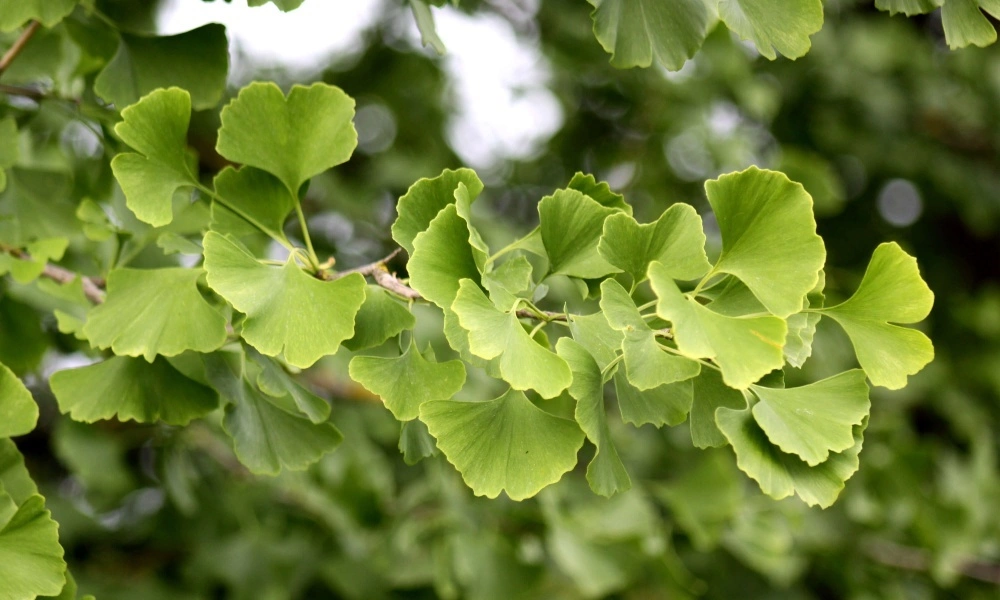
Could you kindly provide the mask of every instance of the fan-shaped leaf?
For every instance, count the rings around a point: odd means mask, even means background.
[[[983,47],[993,44],[997,38],[996,30],[987,17],[980,11],[985,11],[995,18],[1000,18],[1000,0],[944,0],[941,14],[942,24],[946,40],[951,50],[971,45]]]
[[[0,0],[0,31],[5,32],[14,30],[31,20],[36,20],[46,27],[52,27],[72,12],[78,0]]]
[[[470,195],[474,198],[482,192],[484,186],[475,172],[470,169],[463,168],[456,170],[445,170],[437,177],[420,179],[409,188],[406,194],[400,197],[396,207],[398,215],[392,226],[392,236],[395,241],[412,255],[414,250],[413,241],[416,236],[427,229],[431,222],[446,205],[456,203],[455,195],[459,183],[464,183]]]
[[[413,341],[400,357],[391,358],[356,356],[350,361],[349,372],[351,378],[382,399],[386,406],[399,421],[408,421],[416,418],[423,403],[435,400],[448,400],[461,389],[465,382],[465,368],[461,361],[455,360],[439,363],[426,359],[417,349]]]
[[[0,438],[5,438],[24,435],[32,431],[35,427],[39,414],[38,407],[29,391],[20,380],[7,366],[0,364]]]
[[[511,390],[498,398],[483,402],[432,401],[423,404],[420,409],[420,417],[437,441],[438,446],[452,464],[456,467],[475,494],[495,498],[504,490],[512,500],[521,500],[533,496],[543,488],[557,481],[576,464],[576,456],[585,435],[573,421],[554,416],[534,406],[520,391]]]
[[[739,278],[771,313],[783,318],[800,311],[805,305],[806,296],[816,285],[825,260],[825,249],[822,239],[817,235],[811,198],[801,185],[792,182],[783,174],[751,167],[742,172],[725,175],[706,183],[705,187],[720,228],[724,249],[712,273],[729,273]]]
[[[599,253],[597,247],[602,232],[605,219],[619,211],[604,206],[580,192],[571,189],[557,190],[553,195],[544,197],[538,204],[541,237],[550,262],[550,273],[582,278],[599,278],[619,270],[604,259]]]
[[[772,370],[781,368],[784,363],[782,348],[787,331],[785,322],[777,317],[731,317],[719,314],[682,293],[659,262],[650,264],[649,275],[653,289],[658,297],[657,315],[672,322],[674,339],[680,352],[692,358],[707,358],[715,360],[721,369],[724,382],[732,388],[745,389]]]
[[[725,384],[719,371],[712,369],[703,369],[699,376],[692,380],[693,390],[693,401],[690,413],[690,429],[693,445],[698,448],[720,447],[726,444],[727,440],[716,424],[716,410],[721,407],[736,409],[746,409],[746,402],[743,393],[730,387]]]
[[[295,206],[295,200],[280,180],[265,171],[251,167],[237,169],[226,167],[214,178],[215,192],[225,201],[225,205],[216,200],[212,204],[212,225],[218,231],[228,233],[240,226],[252,226],[255,231],[262,231],[276,239],[286,240],[283,228],[286,219]],[[234,219],[242,221],[233,227]]]
[[[823,22],[823,7],[820,0],[797,0],[790,2],[783,0],[719,0],[719,15],[726,25],[743,39],[752,41],[761,54],[772,60],[777,58],[776,52],[793,59],[803,56],[807,53],[811,45],[809,37],[821,29]]]
[[[651,424],[658,428],[664,425],[674,426],[683,422],[692,408],[693,396],[692,379],[681,381],[644,390],[640,390],[630,382],[623,372],[619,371],[613,376],[619,408],[624,422],[639,426],[646,424]]]
[[[111,348],[116,355],[142,356],[150,363],[156,355],[175,356],[187,350],[210,352],[222,346],[226,339],[226,319],[206,301],[198,290],[197,283],[203,273],[201,269],[177,268],[159,269],[118,269],[111,271],[107,279],[108,293],[105,302],[90,311],[82,332],[96,348]]]
[[[126,205],[140,220],[157,227],[169,224],[173,220],[172,201],[174,193],[180,188],[197,186],[197,181],[186,141],[191,109],[191,99],[188,91],[178,88],[155,90],[122,111],[122,121],[115,126],[115,131],[122,140],[138,153],[118,154],[111,162],[112,169],[126,197]]]
[[[58,541],[58,526],[45,506],[43,496],[32,495],[18,506],[0,485],[0,596],[6,600],[32,600],[38,596],[54,596],[60,593],[66,582],[66,564],[63,558],[64,552]]]
[[[365,282],[363,277],[356,273],[328,282],[318,280],[308,275],[291,260],[281,267],[272,267],[261,264],[255,257],[230,238],[211,231],[204,237],[205,265],[209,285],[247,317],[243,324],[242,337],[264,355],[275,356],[283,352],[286,362],[301,368],[309,367],[321,357],[336,352],[342,342],[354,335],[354,319],[365,298]]]
[[[570,385],[572,378],[569,367],[564,360],[532,339],[522,326],[515,312],[506,313],[498,310],[475,283],[468,279],[463,279],[452,307],[462,327],[469,332],[470,351],[485,360],[499,357],[499,368],[504,380],[517,390],[535,389],[543,398],[554,398]]]
[[[907,377],[918,372],[934,358],[934,349],[928,337],[917,330],[897,326],[891,323],[909,324],[921,321],[928,315],[933,305],[934,295],[920,276],[916,260],[907,254],[895,243],[886,243],[876,248],[862,281],[852,297],[838,305],[820,310],[822,314],[830,317],[839,323],[851,339],[860,364],[873,384],[892,389],[899,389],[906,385]]]
[[[674,279],[685,280],[698,278],[706,274],[711,268],[704,249],[706,239],[702,226],[701,218],[691,205],[675,204],[662,214],[655,223],[641,224],[627,214],[616,214],[606,218],[598,249],[601,256],[610,263],[632,276],[635,282],[645,279],[649,263],[653,261],[661,261]]]
[[[458,214],[455,205],[448,205],[433,219],[427,229],[416,236],[413,242],[413,252],[407,266],[410,276],[410,285],[425,298],[444,309],[449,309],[459,289],[459,281],[466,278],[479,281],[480,273],[468,240],[469,235],[467,222]]]
[[[216,392],[186,377],[174,369],[165,359],[158,357],[151,364],[136,358],[117,356],[96,364],[57,372],[50,379],[50,384],[62,412],[67,413],[76,421],[89,422],[115,417],[123,421],[134,420],[143,424],[161,420],[172,425],[183,425],[210,412],[218,407],[219,400]]]
[[[569,388],[570,395],[577,400],[575,419],[596,449],[595,454],[587,469],[587,479],[593,492],[606,497],[629,490],[631,486],[631,480],[611,438],[604,401],[604,383],[601,376],[601,371],[594,359],[584,347],[570,338],[561,338],[556,345],[558,354],[568,363],[573,375],[573,381]]]
[[[343,342],[344,346],[350,350],[355,351],[378,346],[405,330],[413,329],[415,322],[415,317],[406,307],[396,300],[382,287],[375,285],[368,285],[365,289],[365,300],[355,318],[355,332],[353,337]]]
[[[644,67],[650,66],[654,57],[665,68],[676,72],[700,48],[705,38],[709,17],[707,5],[703,0],[681,0],[666,2],[655,0],[588,0],[595,8],[592,14],[594,33],[605,50],[612,54],[611,64],[617,68]]]
[[[295,85],[286,97],[275,83],[254,82],[242,89],[235,99],[223,108],[220,116],[221,124],[216,151],[230,160],[262,169],[278,177],[296,199],[300,187],[306,180],[348,160],[357,144],[357,134],[352,122],[355,102],[339,88],[322,83],[317,83],[307,87]]]

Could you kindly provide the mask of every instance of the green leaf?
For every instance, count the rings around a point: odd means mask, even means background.
[[[572,378],[569,367],[563,359],[531,338],[528,332],[524,330],[515,312],[506,313],[498,310],[475,283],[468,279],[463,279],[452,307],[458,318],[462,327],[468,331],[471,352],[481,358],[492,359],[499,357],[499,368],[503,378],[516,390],[534,389],[544,398],[552,398],[558,395],[570,385]]]
[[[806,55],[811,45],[809,37],[821,29],[823,22],[823,7],[820,0],[797,0],[793,2],[782,0],[719,0],[719,16],[724,23],[742,39],[752,41],[762,55],[772,60],[777,58],[776,52],[793,59]]]
[[[658,298],[657,315],[672,322],[674,339],[680,353],[691,358],[714,360],[721,370],[724,382],[732,388],[745,389],[772,370],[781,368],[784,363],[783,346],[787,331],[785,321],[776,317],[731,317],[719,314],[695,300],[682,294],[661,263],[655,262],[650,265],[649,274],[652,287]]]
[[[115,417],[122,421],[134,420],[143,424],[160,420],[171,425],[185,425],[195,418],[202,417],[218,407],[219,399],[215,391],[189,379],[174,369],[165,359],[158,357],[151,364],[136,358],[117,356],[96,364],[57,372],[49,380],[61,412],[68,413],[74,420],[88,423]]]
[[[934,358],[934,350],[930,339],[920,331],[895,325],[916,323],[927,317],[933,305],[934,295],[920,276],[916,260],[907,254],[895,243],[884,243],[876,248],[860,285],[851,298],[841,304],[821,310],[822,314],[836,320],[851,339],[860,364],[873,384],[891,389],[900,389],[906,385],[907,377],[918,372]]]
[[[256,378],[257,388],[263,393],[277,398],[290,397],[301,414],[305,415],[314,423],[321,423],[330,419],[331,407],[327,401],[319,397],[300,385],[285,372],[275,359],[261,355],[251,349],[247,349],[247,354],[260,370]]]
[[[853,426],[860,424],[868,415],[870,405],[864,371],[856,369],[805,386],[784,389],[755,386],[750,387],[760,401],[752,407],[753,416],[771,442],[787,453],[796,454],[812,467],[826,461],[830,452],[842,452],[854,445]]]
[[[187,238],[171,232],[167,232],[160,235],[157,239],[156,245],[163,251],[164,255],[180,254],[190,256],[201,256],[203,252],[202,247],[197,243]]]
[[[214,178],[215,191],[225,202],[214,200],[212,204],[212,215],[213,229],[222,233],[228,233],[233,227],[233,220],[238,220],[279,240],[286,240],[283,227],[288,216],[295,206],[295,200],[279,179],[266,172],[252,167],[243,167],[238,170],[228,166]]]
[[[95,79],[94,90],[97,95],[120,108],[134,103],[148,93],[159,88],[178,87],[189,91],[192,106],[196,111],[215,107],[225,90],[228,67],[228,45],[225,26],[213,23],[180,34],[169,36],[155,36],[121,33],[117,52]]]
[[[339,88],[323,83],[316,83],[307,87],[295,84],[286,98],[275,83],[254,82],[242,89],[234,100],[222,109],[217,151],[227,159],[268,171],[279,178],[295,199],[301,186],[306,180],[348,160],[357,146],[357,134],[352,122],[355,102]]]
[[[94,241],[105,241],[115,234],[116,228],[111,222],[101,205],[94,201],[88,198],[84,198],[79,204],[75,213],[76,217],[83,223],[83,231],[87,238]]]
[[[574,340],[581,344],[593,357],[602,371],[612,362],[616,359],[624,338],[624,334],[612,328],[604,314],[599,312],[591,315],[570,315],[570,330]]]
[[[17,163],[20,153],[18,131],[17,124],[14,118],[10,117],[0,118],[0,169],[12,167]]]
[[[412,466],[426,458],[436,455],[438,451],[434,439],[430,434],[425,424],[418,419],[402,422],[402,425],[398,447],[406,464]]]
[[[20,27],[31,20],[36,20],[46,27],[51,28],[72,12],[78,0],[0,0],[0,32],[11,31]]]
[[[0,438],[6,438],[24,435],[34,430],[39,414],[38,407],[29,391],[20,380],[7,366],[0,364]]]
[[[582,278],[600,278],[619,270],[601,257],[597,248],[605,219],[620,211],[605,207],[582,193],[571,189],[557,190],[553,195],[544,197],[538,205],[542,243],[550,260],[550,273]]]
[[[27,244],[27,256],[15,257],[6,253],[0,254],[0,275],[9,272],[15,281],[22,284],[27,284],[37,279],[43,272],[48,262],[61,259],[68,245],[68,240],[64,238],[46,238],[33,241]]]
[[[19,505],[23,503],[30,497],[39,492],[26,467],[24,459],[11,439],[0,438],[0,488],[6,491],[12,499],[14,503]]]
[[[417,349],[411,338],[411,344],[401,356],[392,358],[357,356],[352,359],[349,366],[350,377],[372,393],[380,397],[398,421],[408,421],[416,418],[423,403],[436,400],[448,400],[462,389],[466,378],[465,366],[459,359],[440,363],[426,359]]]
[[[568,184],[567,188],[579,191],[604,206],[621,210],[631,216],[633,210],[631,205],[626,202],[624,196],[612,191],[609,184],[605,182],[598,182],[592,174],[584,174],[581,172],[577,172]]]
[[[58,526],[44,505],[44,497],[34,494],[17,507],[9,494],[0,487],[0,598],[7,600],[32,600],[38,596],[53,596],[60,593],[66,581],[66,564],[63,558],[64,552],[58,541]]]
[[[577,400],[575,419],[589,440],[596,448],[594,456],[587,468],[587,479],[592,491],[606,497],[631,489],[631,480],[611,438],[604,401],[604,383],[601,376],[601,371],[594,359],[584,347],[570,338],[561,338],[556,345],[558,354],[569,364],[573,377],[569,390],[570,395]]]
[[[573,421],[554,416],[534,406],[521,391],[510,390],[498,398],[483,402],[436,401],[424,403],[420,409],[420,418],[427,426],[446,458],[458,469],[467,485],[478,495],[496,498],[502,490],[513,500],[518,501],[533,496],[543,488],[557,481],[576,464],[576,456],[585,435]]]
[[[533,268],[529,261],[523,256],[518,256],[505,262],[494,270],[483,274],[483,285],[489,293],[490,298],[499,309],[505,311],[512,310],[519,302],[522,294],[531,290],[532,284],[531,276]]]
[[[956,49],[971,45],[983,47],[993,44],[997,38],[996,31],[990,21],[981,11],[985,11],[995,18],[1000,18],[1000,0],[945,0],[941,11],[942,25],[949,48]]]
[[[611,327],[624,333],[622,349],[629,382],[636,388],[641,391],[692,378],[700,372],[701,366],[698,362],[669,353],[656,342],[654,331],[648,326],[629,295],[619,283],[613,279],[606,279],[601,285],[601,295],[600,306]]]
[[[303,414],[291,395],[275,396],[261,392],[244,376],[233,372],[227,367],[218,368],[212,367],[210,377],[212,383],[222,391],[229,401],[223,421],[223,428],[232,437],[237,458],[254,474],[276,475],[284,468],[295,470],[304,469],[337,447],[343,439],[341,432],[330,422],[315,423]]]
[[[412,256],[414,250],[413,242],[417,235],[427,229],[434,218],[447,206],[456,202],[456,193],[459,183],[464,183],[472,197],[478,196],[482,191],[484,186],[474,171],[466,168],[455,170],[444,170],[438,177],[421,179],[414,183],[398,201],[396,209],[398,215],[392,226],[392,238]]]
[[[822,316],[820,312],[803,312],[789,316],[786,321],[788,326],[788,333],[786,337],[784,350],[785,360],[791,365],[797,368],[801,367],[811,355],[816,328]],[[825,286],[825,274],[821,271],[819,282],[812,292],[807,296],[809,308],[814,309],[822,308],[825,301],[823,290]]]
[[[850,448],[840,453],[830,455],[826,461],[816,466],[811,467],[794,455],[783,453],[768,440],[767,436],[752,417],[750,409],[740,410],[721,408],[717,411],[716,419],[720,428],[732,446],[736,455],[738,467],[757,482],[764,493],[775,499],[780,499],[796,494],[809,505],[827,508],[833,504],[846,482],[860,466],[858,458],[863,442],[863,432],[867,424],[867,419],[853,429],[854,444]]]
[[[723,381],[720,372],[714,369],[703,369],[698,377],[693,380],[693,401],[690,413],[690,430],[693,446],[702,449],[723,446],[728,442],[716,424],[716,410],[721,407],[736,409],[744,409],[747,405],[743,393],[728,386]]]
[[[191,99],[188,91],[178,88],[156,90],[122,111],[122,121],[115,126],[116,134],[138,153],[120,153],[111,162],[112,169],[126,197],[126,204],[138,219],[156,227],[166,226],[173,220],[172,201],[175,192],[181,188],[197,186],[198,182],[193,170],[186,140],[191,108]]]
[[[623,421],[638,427],[649,423],[658,428],[664,425],[675,426],[683,422],[692,408],[693,395],[692,388],[692,379],[659,386],[651,389],[641,390],[634,386],[622,371],[618,371],[613,378],[619,407]]]
[[[704,41],[709,20],[709,11],[704,0],[679,0],[667,2],[656,0],[587,0],[596,8],[592,13],[594,34],[604,49],[612,55],[611,63],[615,68],[649,67],[654,57],[664,67],[673,71],[679,70],[697,51]]]
[[[210,352],[222,346],[226,339],[226,319],[202,297],[197,284],[203,273],[202,269],[174,268],[158,269],[117,269],[110,272],[107,281],[108,294],[105,302],[90,311],[83,332],[93,346],[104,349],[109,348],[117,355],[142,356],[151,363],[156,355],[174,356],[188,350]]]
[[[446,48],[437,33],[432,13],[429,5],[421,0],[408,0],[416,23],[421,35],[421,41],[423,46],[432,46],[439,56],[446,54]]]
[[[335,353],[342,342],[354,335],[354,319],[365,299],[365,279],[356,273],[329,282],[310,277],[290,259],[282,268],[263,265],[251,254],[230,238],[210,231],[204,238],[205,268],[209,285],[238,310],[246,315],[241,336],[262,354],[276,356],[283,352],[287,363],[306,369],[323,356]]]
[[[248,0],[248,6],[253,7],[259,7],[271,2],[283,12],[288,12],[297,8],[305,1],[303,0]]]
[[[692,206],[685,204],[675,204],[665,211],[655,223],[640,224],[628,214],[613,214],[605,220],[598,248],[600,255],[611,264],[632,276],[635,283],[644,280],[650,262],[658,261],[665,265],[672,278],[680,280],[690,280],[704,276],[711,268],[704,249],[706,240],[701,219]]]
[[[416,236],[413,241],[413,252],[407,266],[410,277],[410,285],[425,298],[443,309],[450,308],[458,292],[460,279],[480,280],[480,272],[468,240],[469,236],[468,223],[458,214],[456,205],[449,204],[434,217],[427,229]]]
[[[944,0],[875,0],[875,6],[880,10],[887,11],[892,15],[901,13],[908,16],[919,14],[927,14],[943,4]]]
[[[712,273],[729,273],[739,278],[772,314],[783,318],[798,312],[805,306],[806,296],[817,284],[826,254],[822,239],[816,233],[816,225],[812,210],[812,200],[801,185],[790,181],[784,174],[751,167],[744,171],[723,176],[705,183],[709,201],[718,221],[723,243],[722,253]]]
[[[355,332],[353,337],[343,342],[344,346],[353,352],[377,346],[406,330],[412,329],[416,322],[414,315],[382,287],[375,285],[367,285],[365,289],[365,300],[355,318]]]
[[[723,451],[706,452],[680,476],[673,479],[665,486],[658,490],[658,495],[665,500],[681,528],[689,535],[695,548],[701,552],[710,551],[716,546],[724,533],[731,525],[743,504],[744,496],[742,483],[730,457]]]

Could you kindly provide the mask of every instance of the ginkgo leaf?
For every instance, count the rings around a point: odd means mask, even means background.
[[[1000,19],[1000,0],[944,0],[941,13],[941,22],[949,48],[956,49],[971,45],[983,47],[993,44],[997,39],[996,30],[987,17],[980,11],[984,11],[993,17]]]
[[[785,358],[788,363],[796,368],[800,368],[812,354],[812,346],[817,326],[822,316],[820,312],[810,311],[790,315],[786,320],[788,327],[788,333],[786,337],[784,351]],[[821,270],[819,283],[807,296],[808,308],[813,309],[822,308],[826,299],[823,293],[825,285],[825,274]]]
[[[588,0],[595,8],[592,14],[594,33],[604,50],[612,54],[611,64],[617,68],[650,67],[654,58],[665,68],[676,72],[700,48],[705,38],[709,20],[709,9],[703,0],[679,0],[668,2],[653,0]]]
[[[721,20],[742,39],[752,41],[762,55],[772,60],[777,58],[776,52],[793,59],[806,55],[811,45],[810,37],[821,29],[823,22],[823,7],[820,0],[798,0],[791,2],[780,0],[719,0],[718,10]]]
[[[32,282],[42,275],[49,261],[57,261],[61,259],[68,245],[68,240],[64,238],[46,238],[36,240],[27,244],[27,254],[16,257],[6,253],[0,254],[0,276],[9,272],[17,283],[26,284]]]
[[[197,186],[198,182],[193,170],[186,142],[191,110],[191,98],[187,91],[179,88],[157,89],[121,111],[122,121],[115,126],[115,133],[137,153],[120,153],[111,162],[112,169],[126,197],[126,205],[140,220],[155,227],[165,226],[173,220],[172,200],[175,192],[180,188]]]
[[[171,425],[185,425],[217,408],[219,404],[218,394],[213,390],[189,379],[173,368],[164,358],[158,357],[151,364],[136,358],[117,356],[96,364],[57,372],[50,377],[50,385],[62,412],[70,415],[75,421],[92,422],[115,417],[122,421],[134,420],[143,424],[160,420]]]
[[[478,282],[480,273],[468,240],[469,236],[467,222],[458,214],[456,206],[451,204],[441,210],[426,229],[415,237],[413,243],[413,251],[407,265],[410,278],[410,285],[425,298],[443,309],[450,308],[459,289],[459,281],[467,278]]]
[[[930,339],[920,331],[895,325],[916,323],[927,317],[933,305],[934,295],[920,276],[916,260],[907,254],[895,243],[884,243],[876,248],[859,287],[847,301],[832,307],[821,309],[822,314],[836,320],[851,339],[860,364],[873,384],[891,389],[899,389],[906,385],[907,377],[918,372],[934,358],[934,350]]]
[[[800,184],[792,182],[783,174],[751,167],[744,171],[723,176],[705,183],[706,191],[719,225],[723,247],[722,253],[713,269],[712,273],[729,273],[739,278],[772,314],[783,318],[798,312],[805,306],[806,296],[817,284],[826,254],[822,239],[816,233],[816,225],[812,210],[812,199]]]
[[[774,316],[752,317],[730,317],[717,313],[693,299],[682,294],[661,264],[656,262],[650,264],[649,275],[652,287],[658,298],[657,315],[672,323],[674,340],[680,353],[691,358],[712,359],[719,365],[725,384],[738,389],[745,389],[772,370],[781,368],[784,363],[783,346],[787,330],[785,322]]]
[[[238,219],[258,230],[266,233],[275,239],[286,240],[282,225],[295,206],[295,200],[280,180],[265,171],[251,167],[236,169],[227,166],[214,179],[215,192],[225,201],[214,200],[212,204],[212,215],[213,229],[222,232],[231,232],[231,220]]]
[[[784,389],[755,386],[750,387],[760,401],[752,407],[753,416],[770,441],[785,452],[796,454],[812,467],[827,460],[829,454],[846,450],[854,445],[853,428],[867,417],[870,405],[864,371],[856,369],[805,386]]]
[[[257,7],[265,5],[269,2],[272,3],[283,12],[288,12],[297,8],[305,1],[303,0],[248,0],[247,4],[251,7]]]
[[[584,347],[570,338],[561,338],[556,345],[558,354],[568,363],[573,375],[573,381],[569,388],[570,395],[576,400],[575,419],[589,440],[596,448],[594,456],[587,468],[587,479],[592,491],[606,497],[631,489],[631,480],[611,438],[604,401],[604,383],[601,376],[601,371],[594,359]]]
[[[654,331],[647,325],[628,293],[616,280],[610,278],[602,282],[600,306],[611,327],[624,333],[624,338],[621,346],[628,378],[631,384],[640,391],[696,377],[702,366],[696,361],[669,353],[656,342]]]
[[[649,263],[653,261],[660,261],[675,280],[691,280],[705,275],[711,268],[704,249],[706,240],[701,219],[692,206],[685,204],[675,204],[665,211],[655,223],[641,224],[627,214],[616,214],[606,218],[598,249],[602,257],[614,266],[631,275],[636,283],[645,279]]]
[[[533,496],[546,486],[556,482],[576,464],[578,451],[583,444],[584,434],[575,422],[552,415],[534,406],[521,391],[511,390],[498,398],[483,402],[431,401],[420,406],[420,417],[436,440],[439,448],[462,475],[464,480],[476,495],[495,498],[504,490],[511,499],[518,501]]]
[[[730,387],[725,384],[719,371],[714,369],[703,369],[699,376],[692,380],[693,390],[693,401],[690,413],[690,430],[693,446],[703,449],[723,446],[728,442],[716,424],[716,410],[721,407],[736,409],[746,408],[747,404],[743,393]]]
[[[633,212],[632,206],[626,202],[623,195],[613,192],[607,182],[598,182],[592,174],[585,174],[578,171],[567,185],[567,189],[573,189],[581,192],[597,202],[603,206],[620,210],[629,215]]]
[[[465,168],[456,170],[444,170],[438,177],[421,179],[414,183],[399,200],[396,207],[398,215],[392,226],[392,238],[412,256],[413,252],[413,241],[416,236],[427,229],[431,222],[446,205],[456,203],[455,194],[459,183],[463,183],[473,198],[482,192],[484,185],[473,170]]]
[[[499,357],[499,368],[503,378],[516,390],[534,389],[544,398],[552,398],[558,395],[570,385],[572,378],[569,367],[564,360],[550,350],[537,343],[522,326],[515,312],[506,313],[498,310],[475,283],[468,279],[463,279],[452,307],[462,327],[468,331],[471,352],[481,358],[492,359]]]
[[[438,450],[434,439],[430,434],[425,424],[417,418],[402,423],[398,447],[406,464],[412,466],[424,459],[438,454]]]
[[[242,361],[241,354],[217,352],[210,355],[204,355],[207,379],[228,401],[222,427],[232,439],[237,458],[254,474],[276,475],[283,469],[302,470],[336,448],[344,440],[341,432],[330,422],[314,422],[304,413],[291,395],[278,396],[262,392],[254,383],[259,379],[256,365]]]
[[[323,356],[335,353],[342,342],[354,335],[354,318],[365,299],[365,279],[356,273],[331,281],[322,281],[308,275],[290,259],[282,268],[264,265],[232,239],[210,231],[204,238],[205,259],[204,263],[209,286],[246,316],[241,335],[252,346],[265,355],[276,356],[283,352],[285,360],[296,367],[307,368]]]
[[[180,34],[168,36],[143,35],[122,32],[116,53],[94,80],[94,90],[97,95],[121,108],[134,103],[146,94],[156,89],[175,86],[190,92],[192,107],[196,110],[212,109],[220,100],[225,89],[228,66],[228,45],[225,26],[212,23]]]
[[[908,16],[919,14],[926,14],[941,6],[945,0],[875,0],[875,6],[880,10],[887,11],[892,15],[901,13]]]
[[[639,427],[645,424],[651,424],[658,428],[664,425],[674,426],[683,422],[692,408],[693,395],[691,379],[642,390],[633,385],[623,372],[619,371],[613,377],[617,399],[623,421]]]
[[[20,380],[6,365],[0,364],[0,438],[6,438],[24,435],[34,430],[39,414],[38,407],[29,391]]]
[[[570,329],[573,338],[585,348],[597,362],[598,366],[603,370],[616,359],[624,339],[624,334],[620,331],[613,329],[604,314],[599,312],[591,315],[570,315],[569,319]]]
[[[570,189],[556,191],[553,195],[544,197],[538,204],[541,238],[550,262],[550,273],[582,278],[600,278],[619,270],[604,259],[599,253],[597,247],[602,232],[605,219],[619,211],[602,205],[580,192]]]
[[[0,438],[0,488],[7,492],[15,504],[22,504],[31,496],[38,493],[37,486],[31,477],[25,465],[24,458],[18,450],[14,442],[10,439]]]
[[[811,467],[794,455],[785,453],[772,444],[752,416],[750,409],[740,410],[719,408],[716,417],[717,423],[736,453],[738,467],[759,484],[763,492],[775,499],[780,499],[796,494],[809,505],[826,508],[833,504],[848,479],[857,471],[867,419],[853,429],[854,444],[842,453],[831,454],[826,461]]]
[[[12,31],[32,20],[36,20],[46,27],[51,28],[72,12],[78,0],[0,0],[0,32]]]
[[[39,596],[55,596],[61,592],[66,582],[66,563],[63,558],[64,552],[58,540],[58,526],[44,505],[44,498],[37,494],[31,496],[18,506],[0,485],[0,598],[7,600],[32,600]]]
[[[425,358],[417,349],[413,340],[402,356],[391,358],[357,356],[352,359],[349,366],[349,373],[352,379],[374,394],[380,397],[397,420],[408,421],[416,418],[423,403],[436,400],[447,400],[460,391],[465,382],[466,374],[464,365],[461,361],[453,360],[440,363]]]
[[[116,355],[141,356],[151,363],[156,355],[175,356],[185,351],[210,352],[222,346],[226,339],[226,319],[201,296],[197,284],[203,273],[202,269],[176,268],[158,269],[118,269],[111,271],[107,279],[107,297],[105,302],[90,311],[83,332],[92,345],[99,348],[111,348]]]
[[[494,270],[483,274],[483,285],[489,293],[490,298],[499,309],[505,311],[512,310],[521,299],[519,295],[530,290],[532,282],[531,276],[533,268],[529,261],[523,256],[518,256],[503,263]]]
[[[264,356],[248,348],[245,353],[260,368],[256,378],[257,388],[265,394],[279,398],[286,396],[290,397],[299,411],[314,423],[321,423],[330,419],[331,407],[329,403],[300,385],[285,372],[275,359]]]
[[[410,0],[409,3],[418,29],[421,35],[421,41],[423,46],[431,46],[440,55],[446,54],[446,47],[438,35],[435,26],[432,13],[429,5],[421,0]]]
[[[352,351],[356,351],[377,346],[406,330],[412,329],[416,322],[414,315],[405,306],[395,299],[382,287],[375,285],[367,285],[365,289],[365,300],[355,318],[355,331],[353,337],[343,342],[344,346]]]
[[[295,84],[286,98],[276,83],[254,82],[244,88],[221,112],[221,126],[216,147],[218,152],[229,160],[262,169],[278,177],[296,199],[300,187],[306,180],[348,160],[357,146],[357,134],[353,124],[355,101],[339,88],[323,83],[316,83],[307,87]]]

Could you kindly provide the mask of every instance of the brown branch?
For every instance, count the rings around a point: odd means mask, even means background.
[[[337,273],[331,278],[336,279],[354,273],[372,277],[376,284],[408,300],[423,300],[421,294],[401,281],[384,266],[403,250],[398,248],[387,256],[377,261]],[[537,320],[567,322],[567,314],[549,311],[540,311],[541,315],[530,309],[523,308],[516,311],[518,318]]]
[[[34,88],[8,85],[4,84],[0,84],[0,93],[8,95],[26,97],[36,101],[40,101],[46,98],[47,94],[40,90]]]
[[[41,25],[38,21],[32,21],[25,29],[11,47],[0,59],[0,74],[2,74],[18,56]]]
[[[884,565],[897,568],[914,571],[929,571],[933,565],[931,553],[925,549],[906,546],[883,540],[873,540],[865,545],[866,553],[874,560]],[[964,561],[957,566],[957,571],[966,577],[993,584],[1000,585],[1000,564],[977,559],[971,558]]]
[[[83,291],[88,300],[94,304],[100,304],[104,302],[105,296],[103,291],[95,280],[52,264],[46,264],[40,276],[47,278],[63,285],[71,283],[78,278],[80,279]],[[22,250],[11,248],[4,248],[2,249],[15,258],[22,260],[30,261],[31,257]]]

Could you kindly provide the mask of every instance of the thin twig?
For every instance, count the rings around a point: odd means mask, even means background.
[[[40,90],[34,88],[8,85],[4,84],[0,84],[0,93],[8,95],[25,97],[36,101],[40,101],[46,98],[47,94]]]
[[[933,565],[933,560],[930,552],[924,549],[911,547],[884,540],[873,540],[865,544],[866,553],[873,559],[881,564],[897,568],[914,571],[929,571]],[[977,559],[971,558],[964,561],[957,566],[957,571],[964,576],[989,583],[1000,585],[1000,564]]]
[[[40,26],[39,21],[32,21],[25,29],[11,47],[0,59],[0,75],[4,72],[22,51]]]
[[[40,276],[47,278],[63,285],[71,283],[78,278],[80,279],[83,291],[88,300],[94,304],[100,304],[104,302],[105,294],[95,280],[55,265],[50,264],[46,264]],[[31,257],[20,249],[10,249],[4,249],[7,253],[16,258],[22,260],[30,261]]]
[[[355,273],[372,277],[376,284],[408,300],[423,300],[421,294],[401,281],[384,266],[403,250],[398,248],[387,256],[377,261],[337,273],[333,278],[338,278]],[[523,318],[548,322],[567,322],[566,314],[549,311],[540,311],[544,318],[530,309],[519,309],[515,312],[519,318]]]

